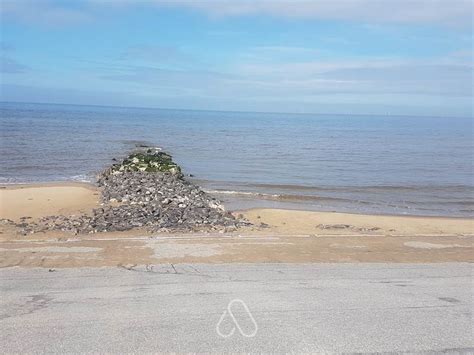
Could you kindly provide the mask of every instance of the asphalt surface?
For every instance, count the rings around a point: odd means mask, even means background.
[[[170,352],[429,352],[468,353],[474,352],[473,335],[472,265],[464,263],[439,264],[283,264],[159,265],[144,267],[59,269],[55,270],[10,268],[1,270],[0,353],[56,353],[111,352],[115,353]]]

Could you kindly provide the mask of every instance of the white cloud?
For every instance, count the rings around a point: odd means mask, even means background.
[[[1,57],[0,58],[0,73],[5,74],[15,74],[22,73],[30,69],[26,66],[18,62],[16,59],[4,56],[3,56]]]
[[[473,0],[321,0],[78,0],[71,2],[56,0],[1,0],[1,14],[10,18],[15,18],[25,22],[37,23],[45,25],[52,24],[72,24],[97,18],[108,9],[122,10],[132,6],[152,6],[156,8],[181,8],[193,10],[205,13],[213,17],[228,17],[262,15],[284,18],[295,18],[325,20],[335,20],[370,23],[393,23],[432,24],[467,27],[472,25],[473,7]]]
[[[26,72],[30,69],[28,66],[24,65],[11,56],[15,53],[15,47],[9,43],[1,41],[0,44],[0,74],[17,74]]]
[[[90,9],[81,6],[73,7],[68,7],[59,1],[49,0],[0,0],[0,13],[2,21],[9,20],[15,20],[29,24],[37,24],[45,26],[54,26],[71,25],[86,22],[92,19],[93,15],[89,11]],[[82,5],[79,0],[77,5]]]
[[[213,16],[225,17],[230,16],[265,15],[287,18],[304,18],[328,20],[340,20],[384,23],[388,22],[401,23],[431,23],[447,25],[468,25],[472,24],[473,0],[335,0],[200,0],[144,0],[143,3],[152,3],[158,6],[183,7],[198,10]],[[135,3],[138,1],[121,0],[120,3]],[[108,2],[103,0],[90,0],[104,3]]]
[[[463,64],[449,64],[433,61],[432,63],[415,61],[388,59],[377,60],[353,60],[325,62],[255,64],[235,67],[227,74],[207,71],[169,70],[150,67],[135,67],[121,68],[107,75],[102,76],[102,79],[125,82],[141,85],[148,91],[164,92],[171,89],[179,95],[179,91],[218,98],[235,97],[252,99],[263,98],[270,98],[286,101],[314,95],[377,95],[427,95],[451,97],[472,97],[473,66]]]

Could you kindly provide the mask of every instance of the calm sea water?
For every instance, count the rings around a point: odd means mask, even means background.
[[[0,183],[8,183],[77,180],[93,181],[97,172],[110,164],[112,158],[124,155],[138,144],[145,143],[160,146],[171,153],[187,174],[193,174],[199,184],[228,203],[229,208],[264,206],[359,212],[424,215],[474,216],[473,118],[459,118],[281,114],[96,107],[88,106],[0,103],[1,140]]]

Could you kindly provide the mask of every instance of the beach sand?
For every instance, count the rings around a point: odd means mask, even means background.
[[[294,210],[263,209],[244,211],[245,217],[255,224],[264,223],[268,224],[267,232],[282,234],[339,235],[358,235],[362,234],[375,235],[469,235],[474,233],[474,220],[466,218],[432,217],[402,216],[372,215],[329,212],[300,211]]]
[[[244,215],[255,226],[243,228],[234,233],[152,234],[140,229],[117,233],[101,233],[75,236],[69,233],[59,231],[21,236],[15,227],[5,224],[0,225],[0,267],[21,266],[58,268],[84,266],[119,266],[130,268],[140,265],[163,263],[207,262],[212,263],[235,262],[427,262],[474,261],[473,243],[474,220],[465,218],[366,215],[342,213],[268,209],[255,209],[235,213]],[[49,215],[66,215],[86,213],[99,206],[100,191],[92,185],[76,183],[4,186],[0,188],[0,218],[21,221],[21,217],[30,217],[34,219]]]
[[[90,212],[94,208],[100,206],[98,201],[100,193],[93,185],[82,183],[55,183],[54,185],[50,184],[10,185],[0,187],[0,217],[17,221],[22,217],[30,217],[33,219],[53,215],[70,215]]]

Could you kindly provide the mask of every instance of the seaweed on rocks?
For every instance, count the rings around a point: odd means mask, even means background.
[[[181,175],[181,169],[177,164],[173,162],[172,157],[168,154],[164,152],[159,148],[144,148],[146,149],[139,150],[131,154],[119,164],[115,164],[110,168],[112,173],[131,171],[158,172],[167,172],[174,175]]]
[[[144,228],[152,232],[163,231],[194,231],[198,230],[215,231],[219,230],[232,231],[249,223],[241,218],[236,218],[230,213],[225,210],[221,202],[206,193],[197,186],[185,179],[179,166],[173,161],[171,156],[157,148],[146,147],[135,151],[119,163],[113,165],[98,176],[97,182],[101,190],[101,197],[102,207],[93,210],[91,215],[69,216],[54,216],[46,217],[35,223],[31,223],[22,228],[25,234],[39,231],[54,230],[69,231],[78,234],[111,231],[124,231],[136,228]]]

